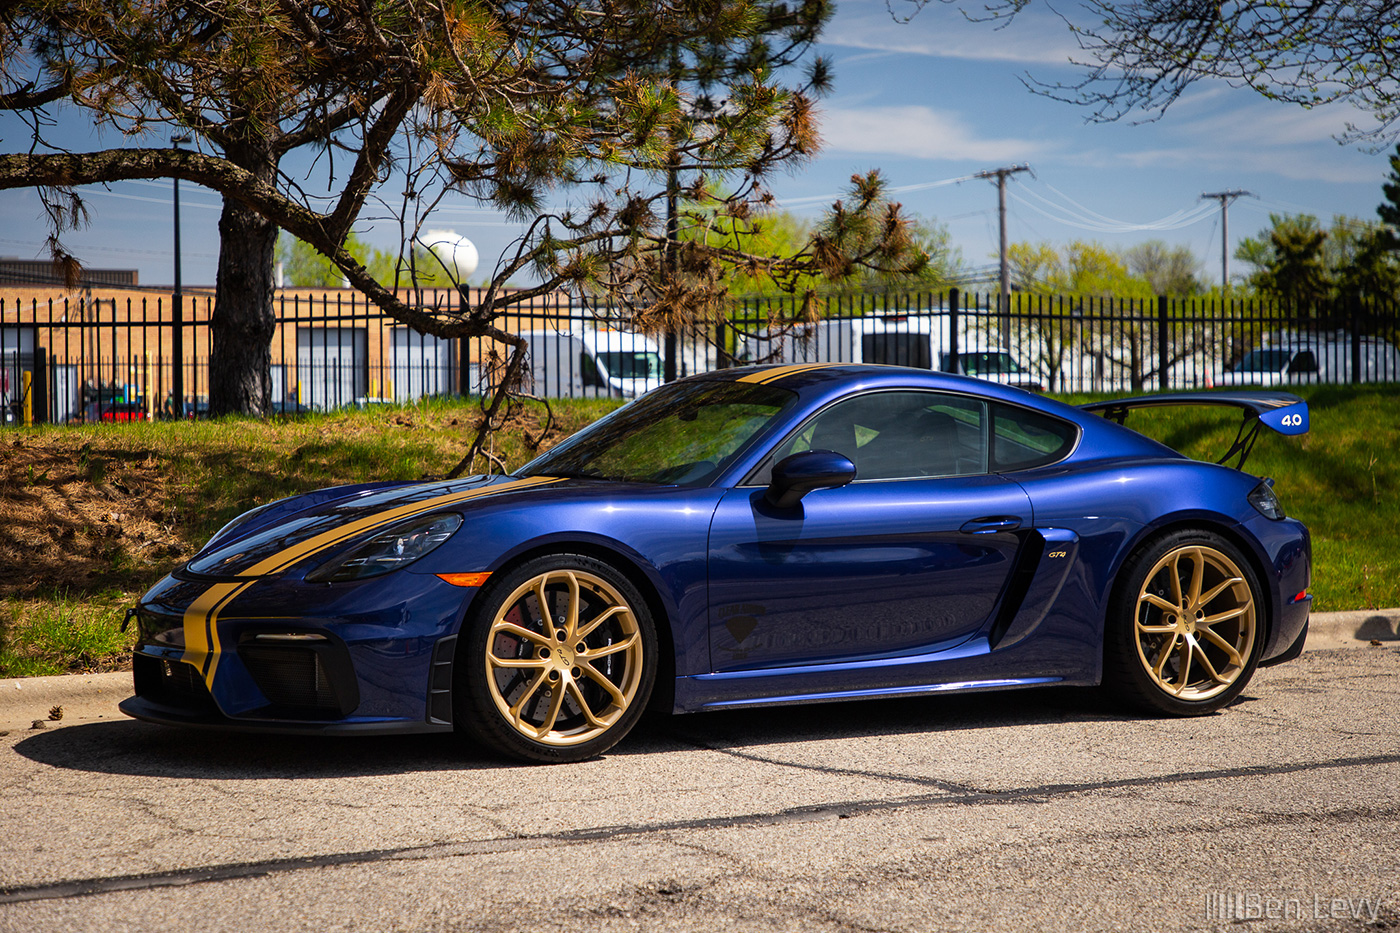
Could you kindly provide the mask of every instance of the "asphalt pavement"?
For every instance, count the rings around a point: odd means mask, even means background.
[[[1181,721],[1124,713],[1092,691],[1062,688],[685,716],[647,725],[602,759],[557,768],[509,764],[443,736],[331,739],[205,733],[134,722],[115,711],[129,674],[0,682],[0,931],[166,930],[666,931],[1207,930],[1367,931],[1400,929],[1400,612],[1315,615],[1309,649],[1294,662],[1262,670],[1238,702],[1218,715]]]

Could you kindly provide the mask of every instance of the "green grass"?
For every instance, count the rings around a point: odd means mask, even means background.
[[[97,672],[120,668],[130,650],[132,634],[119,631],[128,595],[118,592],[78,599],[63,591],[35,599],[8,598],[0,611],[0,675],[11,677]]]
[[[28,590],[0,592],[0,677],[110,669],[126,662],[133,634],[118,631],[124,609],[181,558],[187,557],[224,522],[261,502],[325,486],[373,480],[409,480],[441,475],[454,466],[473,436],[480,410],[474,402],[438,402],[269,422],[241,418],[204,422],[49,427],[5,432],[0,464],[14,464],[0,479],[0,505],[13,527],[18,508],[39,492],[53,490],[55,501],[74,505],[86,488],[103,508],[120,508],[125,518],[105,524],[80,515],[55,517],[53,501],[40,510],[35,527],[69,521],[92,541],[66,553],[57,529],[52,542],[28,545],[30,554],[58,554],[49,565],[36,556]],[[1298,390],[1311,404],[1311,433],[1298,439],[1262,432],[1246,470],[1276,479],[1276,491],[1289,514],[1307,523],[1313,534],[1316,611],[1400,607],[1400,395],[1391,387],[1306,387]],[[1234,438],[1240,416],[1231,409],[1159,409],[1133,413],[1128,424],[1198,459],[1216,460]],[[540,444],[543,408],[532,406],[496,442],[495,454],[510,468],[617,406],[617,402],[554,402],[555,430]],[[19,453],[33,456],[21,465]]]

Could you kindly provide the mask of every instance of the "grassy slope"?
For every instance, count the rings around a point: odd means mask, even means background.
[[[0,677],[98,670],[122,664],[131,638],[116,632],[125,607],[180,560],[189,556],[224,523],[256,504],[321,487],[365,481],[441,476],[457,463],[479,424],[480,409],[472,402],[435,403],[315,416],[293,421],[227,420],[181,424],[147,423],[46,427],[0,433],[0,630]],[[518,466],[533,456],[532,445],[543,450],[617,405],[605,400],[554,404],[554,423],[543,439],[543,407],[524,405],[497,442],[495,455],[507,465]]]
[[[454,464],[475,429],[480,410],[468,403],[433,403],[270,423],[235,419],[212,423],[107,425],[10,431],[0,436],[0,601],[0,677],[120,667],[131,636],[117,633],[123,607],[225,522],[256,503],[322,486],[378,479],[413,479],[443,473]],[[1394,388],[1303,388],[1312,408],[1312,431],[1302,439],[1263,434],[1247,466],[1251,473],[1274,477],[1284,507],[1311,527],[1317,568],[1314,589],[1317,610],[1400,606],[1400,538],[1393,527],[1400,516],[1400,395]],[[1229,410],[1194,409],[1138,413],[1129,424],[1195,457],[1214,460],[1232,441],[1239,418]],[[526,442],[541,435],[540,409],[532,409],[502,434],[497,451],[506,465],[519,465],[531,455]],[[616,405],[607,401],[554,403],[557,425],[540,444],[541,450]]]

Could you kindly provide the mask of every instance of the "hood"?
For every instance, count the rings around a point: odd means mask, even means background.
[[[451,511],[473,500],[500,496],[561,481],[550,477],[513,478],[506,475],[487,478],[475,477],[461,482],[396,485],[386,488],[346,487],[280,501],[263,511],[254,512],[220,532],[185,567],[186,572],[202,576],[225,578],[258,577],[281,572],[400,522],[439,511]]]

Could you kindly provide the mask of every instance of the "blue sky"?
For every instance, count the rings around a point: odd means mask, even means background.
[[[820,49],[834,64],[834,91],[820,103],[824,150],[811,164],[773,178],[770,186],[785,208],[814,220],[855,174],[879,167],[907,209],[945,224],[968,265],[994,264],[997,239],[996,189],[988,180],[961,180],[978,171],[1027,162],[1035,172],[1016,175],[1009,188],[1009,235],[1012,241],[1093,239],[1117,247],[1155,238],[1191,246],[1211,282],[1220,276],[1219,206],[1199,199],[1203,192],[1245,188],[1259,196],[1236,200],[1229,215],[1232,244],[1266,226],[1269,213],[1347,214],[1373,220],[1393,146],[1378,153],[1336,143],[1334,136],[1364,117],[1345,105],[1303,111],[1221,83],[1197,84],[1157,122],[1086,123],[1087,110],[1030,93],[1020,79],[1028,74],[1044,82],[1073,81],[1079,73],[1065,62],[1078,51],[1065,23],[1044,5],[1034,5],[1003,30],[965,21],[955,9],[934,2],[906,24],[893,20],[884,0],[842,0]],[[94,216],[90,228],[64,238],[86,264],[97,267],[138,268],[143,285],[173,281],[169,182],[128,182],[85,191]],[[184,281],[212,285],[217,254],[218,195],[186,184],[181,187]],[[433,227],[453,229],[477,243],[485,272],[521,227],[459,198],[446,204]],[[0,256],[42,257],[44,222],[33,191],[0,192]],[[64,115],[63,135],[74,148],[121,144],[114,132],[99,136],[71,112]],[[0,116],[0,146],[23,145],[24,129],[16,119]],[[383,224],[362,232],[383,248],[394,242],[398,228]]]

